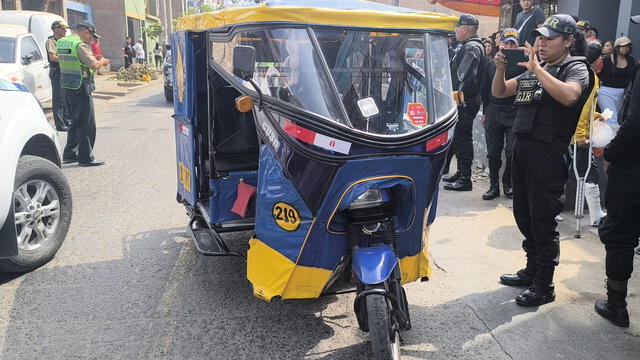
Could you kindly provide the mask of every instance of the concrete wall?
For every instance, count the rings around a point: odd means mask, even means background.
[[[122,44],[124,43],[126,34],[126,21],[124,1],[120,0],[89,0],[93,10],[94,18],[97,32],[102,36],[101,43],[102,55],[111,60],[111,69],[117,71],[120,67],[124,65],[124,60],[121,52]]]

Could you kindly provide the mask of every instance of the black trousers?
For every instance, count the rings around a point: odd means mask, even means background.
[[[84,80],[80,88],[76,90],[64,89],[65,108],[71,120],[71,124],[67,136],[67,142],[63,154],[63,159],[76,159],[80,162],[88,162],[94,159],[92,151],[95,143],[96,131],[96,126],[93,101],[92,97],[93,85]]]
[[[561,141],[546,143],[526,137],[516,136],[512,160],[513,200],[514,216],[518,227],[525,238],[522,245],[529,260],[533,260],[538,269],[543,268],[552,268],[559,264],[559,235],[555,218],[563,210],[563,203],[559,200],[564,190],[568,175],[566,156],[566,150],[567,144]],[[552,269],[550,275],[554,275]],[[552,279],[543,279],[549,281]]]
[[[492,184],[498,184],[500,170],[502,166],[502,152],[504,149],[506,162],[502,180],[505,185],[512,185],[511,162],[513,150],[514,136],[512,129],[516,113],[516,108],[512,105],[504,105],[490,104],[483,110],[486,117],[485,130],[485,136],[487,145],[490,176]]]
[[[54,122],[57,129],[65,128],[70,126],[70,122],[64,111],[64,100],[60,83],[60,71],[57,69],[51,68],[49,75],[51,81],[52,95],[52,102]]]
[[[596,184],[599,182],[599,169],[594,156],[592,154],[589,161],[589,149],[586,147],[578,147],[577,148],[576,167],[580,176],[585,176],[590,160],[591,164],[591,167],[588,174],[586,176],[586,182]],[[574,158],[573,149],[573,145],[569,145],[569,151],[570,161],[573,162],[573,156]],[[570,172],[573,173],[573,163],[570,163]]]
[[[624,281],[629,279],[633,270],[634,248],[638,246],[640,234],[640,222],[638,218],[640,211],[640,164],[623,164],[613,163],[610,168],[606,191],[606,202],[607,214],[599,228],[599,236],[606,249],[606,259],[605,263],[607,277],[619,281]]]
[[[124,66],[125,68],[129,68],[132,63],[132,58],[130,57],[124,57]]]
[[[480,96],[475,96],[477,97],[466,100],[465,106],[459,106],[458,109],[459,113],[458,122],[455,129],[452,145],[457,161],[458,173],[459,171],[461,177],[471,177],[471,167],[474,155],[473,146],[473,123],[480,107]]]

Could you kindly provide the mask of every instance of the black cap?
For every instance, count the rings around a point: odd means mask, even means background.
[[[471,25],[478,26],[479,22],[477,18],[473,15],[469,14],[462,14],[459,19],[456,25],[458,26],[467,25]]]
[[[84,29],[88,30],[92,33],[95,38],[102,38],[96,33],[96,29],[94,24],[88,21],[80,21],[76,26],[76,30],[79,29]]]
[[[588,41],[587,44],[586,51],[586,55],[587,61],[590,65],[592,63],[602,56],[602,48],[603,48],[600,42],[598,41]]]
[[[65,21],[64,20],[60,20],[58,21],[54,21],[51,26],[52,31],[53,30],[58,27],[68,29],[69,27]]]
[[[588,30],[593,28],[593,27],[588,20],[581,20],[576,23],[577,30]]]
[[[632,16],[630,19],[633,23],[638,24],[640,24],[640,15],[635,15],[637,16]]]
[[[542,36],[550,38],[558,37],[564,35],[576,35],[577,31],[576,21],[570,15],[564,14],[556,14],[546,19],[542,27],[536,29],[531,33],[535,36]]]

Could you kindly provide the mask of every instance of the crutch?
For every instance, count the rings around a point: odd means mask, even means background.
[[[572,162],[574,173],[576,180],[576,194],[574,215],[576,219],[576,231],[575,238],[581,238],[581,221],[584,217],[584,192],[586,177],[590,171],[592,163],[591,159],[592,155],[592,148],[589,143],[588,150],[587,161],[588,163],[586,171],[584,175],[580,176],[577,166],[577,158],[578,142],[574,140],[573,149],[573,160]],[[593,124],[595,113],[596,99],[595,96],[590,107],[589,120],[589,139],[591,139],[593,128]]]

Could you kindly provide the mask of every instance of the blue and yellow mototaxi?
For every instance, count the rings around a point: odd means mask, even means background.
[[[354,306],[360,329],[370,332],[375,358],[400,358],[399,331],[411,328],[407,297],[401,284],[429,278],[428,231],[436,216],[438,185],[457,117],[449,70],[447,34],[455,28],[455,17],[353,0],[281,0],[228,9],[181,18],[172,37],[178,201],[186,206],[190,217],[188,228],[200,253],[213,256],[236,256],[247,261],[247,275],[255,296],[265,300],[314,298],[333,293],[347,284],[357,293]],[[231,251],[220,234],[225,232],[254,230],[247,253]]]

